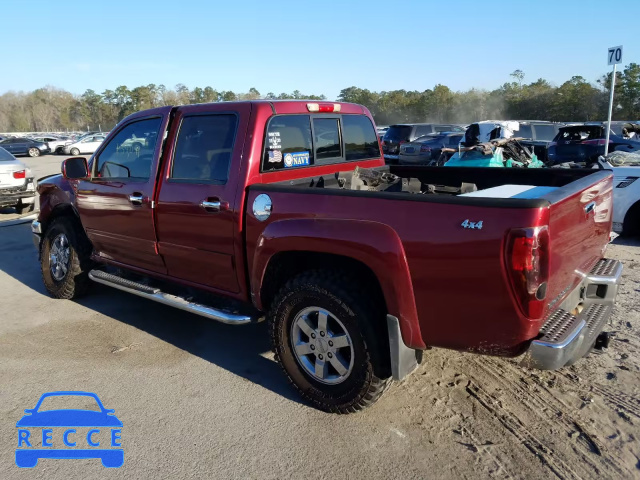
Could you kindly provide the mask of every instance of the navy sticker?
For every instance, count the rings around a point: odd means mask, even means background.
[[[285,168],[295,167],[302,166],[306,166],[310,165],[309,151],[299,152],[289,153],[285,154],[284,159],[284,164]]]

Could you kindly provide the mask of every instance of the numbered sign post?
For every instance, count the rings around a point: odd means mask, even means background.
[[[612,113],[616,72],[616,66],[622,63],[622,54],[623,46],[618,46],[616,47],[612,47],[608,49],[608,65],[613,65],[613,71],[611,81],[610,95],[607,126],[605,149],[605,157],[608,153],[610,134],[610,126],[612,117]]]

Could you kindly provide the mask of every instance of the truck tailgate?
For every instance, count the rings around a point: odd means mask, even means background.
[[[591,175],[560,188],[543,197],[551,202],[549,215],[550,253],[550,281],[546,298],[548,302],[547,309],[552,311],[581,280],[604,254],[608,242],[611,229],[613,212],[612,195],[613,176],[609,172],[601,172],[601,175]]]

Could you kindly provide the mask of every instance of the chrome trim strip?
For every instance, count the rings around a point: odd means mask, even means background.
[[[89,278],[94,281],[147,299],[202,316],[206,318],[227,324],[238,325],[251,323],[258,320],[250,316],[230,314],[207,306],[192,302],[180,297],[159,291],[153,294],[140,291],[121,285],[113,283],[95,276],[89,271]]]

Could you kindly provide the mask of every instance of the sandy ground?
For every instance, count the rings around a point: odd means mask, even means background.
[[[357,415],[339,416],[322,413],[301,402],[282,376],[270,353],[265,325],[235,327],[218,324],[96,284],[90,296],[76,302],[53,300],[45,294],[28,224],[0,228],[0,478],[301,478],[457,478],[579,479],[640,478],[640,242],[621,238],[609,247],[608,256],[625,262],[624,278],[610,329],[617,333],[607,353],[591,355],[571,367],[553,373],[523,369],[514,361],[441,350],[428,350],[418,371],[404,382],[394,385],[375,406]],[[17,438],[16,424],[26,408],[33,408],[42,393],[54,390],[83,390],[97,393],[107,408],[113,408],[123,423],[122,435],[125,460],[123,468],[107,471],[98,460],[41,460],[35,469],[18,469],[13,461]]]

